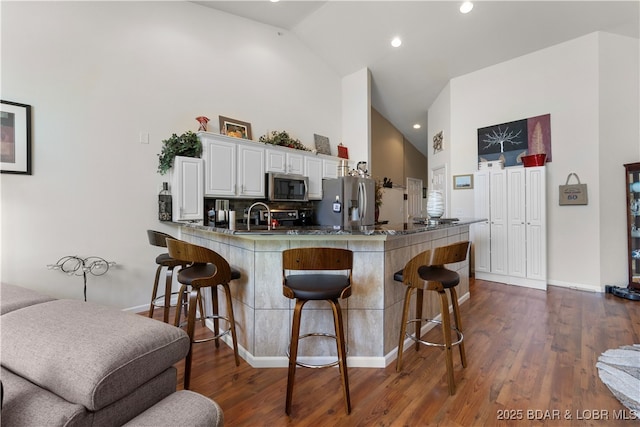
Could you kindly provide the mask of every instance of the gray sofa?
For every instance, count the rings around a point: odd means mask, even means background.
[[[189,338],[183,330],[156,320],[91,303],[76,300],[54,299],[25,288],[2,284],[0,294],[0,351],[2,395],[1,422],[3,426],[219,426],[223,425],[222,411],[214,401],[191,391],[176,391],[177,375],[174,365],[185,357],[189,349]]]

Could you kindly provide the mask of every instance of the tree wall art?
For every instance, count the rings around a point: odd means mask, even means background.
[[[478,162],[484,162],[502,160],[505,167],[523,165],[522,157],[531,154],[547,154],[546,161],[551,162],[551,143],[550,114],[489,126],[478,129]]]

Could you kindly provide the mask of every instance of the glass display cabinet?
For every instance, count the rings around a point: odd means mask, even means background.
[[[629,277],[629,287],[640,291],[640,163],[625,164],[627,191],[627,229],[628,251]]]
[[[627,233],[628,285],[626,288],[611,286],[606,286],[606,292],[625,298],[635,300],[640,300],[640,162],[624,165],[625,171],[627,218]]]

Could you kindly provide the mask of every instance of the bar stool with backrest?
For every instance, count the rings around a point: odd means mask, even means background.
[[[164,307],[163,320],[167,324],[169,321],[169,315],[171,304],[171,296],[179,293],[172,293],[173,273],[176,267],[185,268],[189,263],[172,258],[168,253],[162,253],[156,257],[156,261],[157,267],[148,316],[152,319],[154,312],[154,307]],[[166,238],[174,238],[170,235],[162,232],[151,230],[147,230],[149,243],[153,246],[166,248]],[[157,295],[161,270],[166,267],[165,290],[163,295],[159,296]]]
[[[217,348],[219,338],[229,333],[231,334],[236,366],[239,366],[239,361],[236,328],[229,282],[241,277],[240,272],[232,268],[224,258],[213,250],[186,242],[173,239],[166,239],[170,257],[189,262],[190,266],[181,270],[178,275],[178,280],[182,285],[180,293],[185,294],[190,287],[188,302],[187,332],[191,342],[190,348],[185,361],[184,389],[189,389],[190,383],[193,344],[215,340]],[[200,319],[212,319],[214,323],[214,337],[195,340],[196,309],[202,296],[202,290],[207,288],[211,291],[213,315],[207,316],[201,308]],[[223,287],[226,298],[226,316],[221,316],[218,311],[217,296],[217,286]],[[221,333],[219,329],[219,319],[227,322],[229,327]],[[180,310],[176,314],[176,326],[180,326]]]
[[[464,241],[453,244],[436,248],[429,261],[429,251],[425,251],[409,261],[403,270],[396,273],[393,278],[407,286],[405,294],[396,368],[397,372],[401,372],[404,341],[405,336],[413,339],[416,343],[415,347],[417,352],[420,344],[431,346],[442,347],[445,351],[448,386],[450,395],[455,395],[455,385],[453,371],[452,348],[455,344],[459,346],[461,360],[463,368],[467,366],[462,331],[462,326],[457,295],[455,288],[460,283],[460,275],[455,271],[447,269],[444,265],[464,261],[468,255],[469,241]],[[441,307],[441,321],[422,318],[422,311],[424,290],[435,291],[440,295]],[[438,343],[422,340],[420,332],[422,321],[436,323],[442,326],[443,339],[444,343]],[[414,320],[409,318],[411,292],[416,289],[416,311]],[[449,310],[449,303],[445,289],[449,290],[455,323],[455,327],[451,326]],[[406,333],[408,323],[415,323],[415,336]],[[452,341],[451,334],[453,330],[457,336],[456,341]]]
[[[311,367],[326,367],[338,365],[342,383],[343,394],[347,415],[351,410],[346,358],[346,346],[341,308],[338,299],[343,299],[351,296],[351,278],[353,262],[353,255],[350,250],[334,248],[297,248],[283,251],[283,293],[287,298],[295,299],[295,306],[293,316],[289,357],[286,402],[286,414],[291,415],[292,399],[296,366]],[[313,333],[300,336],[300,329],[302,310],[307,301],[325,300],[330,304],[333,312],[335,335],[320,333]],[[336,339],[337,361],[323,365],[312,365],[301,363],[297,360],[299,340],[311,336],[328,336]],[[292,274],[293,271],[305,271],[301,274]]]

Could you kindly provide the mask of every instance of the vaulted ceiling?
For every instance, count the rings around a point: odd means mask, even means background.
[[[277,3],[263,1],[195,1],[200,5],[276,27],[294,35],[342,77],[366,67],[372,72],[372,105],[401,131],[409,141],[425,154],[431,136],[427,135],[427,111],[437,96],[452,78],[597,31],[605,31],[636,38],[640,35],[640,1],[476,1],[470,14],[462,14],[459,10],[462,1],[281,1]],[[398,49],[391,47],[390,40],[398,35],[404,41]],[[412,128],[415,122],[423,126],[419,129]]]

